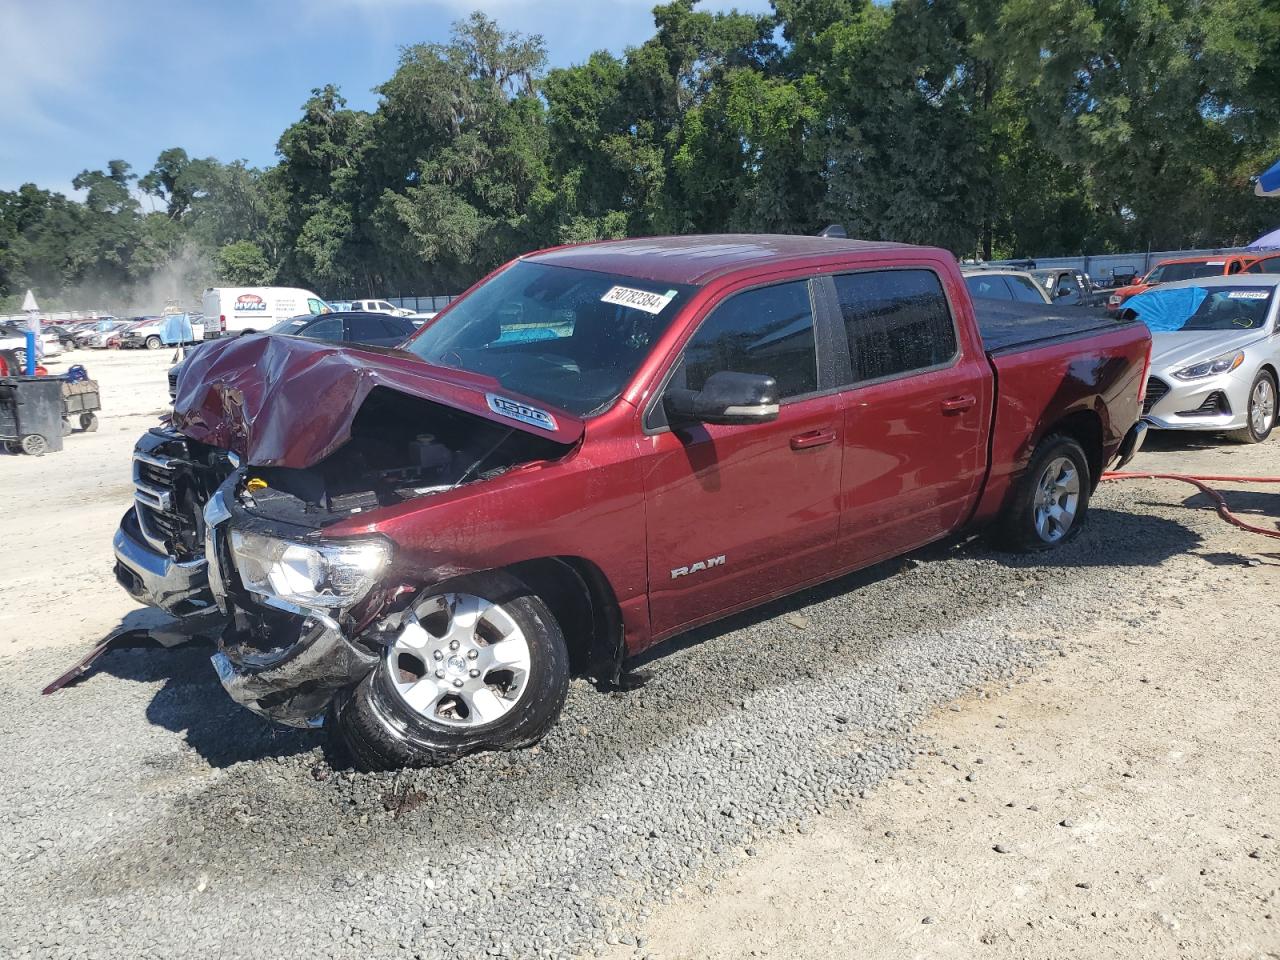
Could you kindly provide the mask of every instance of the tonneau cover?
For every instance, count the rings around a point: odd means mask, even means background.
[[[980,333],[987,353],[1000,353],[1029,348],[1047,341],[1122,328],[1135,321],[1122,320],[1107,314],[1103,308],[1070,306],[1066,307],[992,299],[974,298],[973,303]]]

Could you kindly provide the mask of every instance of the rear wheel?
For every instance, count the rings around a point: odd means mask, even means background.
[[[1059,546],[1077,535],[1086,518],[1092,486],[1089,464],[1083,448],[1074,438],[1055,433],[1041,441],[1016,486],[1012,499],[996,526],[997,537],[1004,547],[1024,552],[1042,551]]]
[[[85,412],[80,414],[79,421],[81,430],[88,432],[93,432],[97,431],[99,424],[98,418],[94,412]]]
[[[333,727],[340,744],[361,769],[384,769],[442,764],[479,750],[514,749],[536,743],[557,719],[566,697],[569,673],[567,649],[560,627],[545,603],[514,576],[493,572],[460,579],[416,601],[394,640],[388,646],[378,667],[336,706]]]
[[[1230,437],[1238,442],[1249,443],[1260,443],[1268,439],[1275,425],[1277,410],[1277,391],[1276,384],[1270,373],[1264,370],[1258,373],[1251,385],[1247,410],[1247,425],[1242,429],[1231,433]]]

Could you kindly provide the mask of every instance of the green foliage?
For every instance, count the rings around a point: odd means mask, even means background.
[[[242,240],[224,245],[217,253],[217,279],[222,283],[232,286],[252,286],[269,285],[275,279],[275,268],[270,265],[264,252],[260,246],[252,241]]]
[[[962,256],[1022,256],[1240,243],[1275,225],[1280,207],[1252,196],[1249,178],[1280,156],[1280,6],[1261,0],[777,0],[771,15],[702,12],[694,0],[673,0],[654,8],[655,33],[620,56],[599,50],[580,64],[548,70],[542,38],[510,33],[480,12],[456,24],[449,43],[407,45],[372,111],[351,110],[335,86],[317,87],[277,142],[279,162],[265,171],[167,148],[140,178],[120,159],[74,179],[80,202],[28,185],[0,194],[0,296],[14,297],[31,285],[46,298],[141,287],[176,258],[204,257],[203,273],[230,283],[291,282],[332,296],[455,292],[513,255],[540,246],[664,232],[813,232],[830,222],[843,222],[853,236],[941,245]]]

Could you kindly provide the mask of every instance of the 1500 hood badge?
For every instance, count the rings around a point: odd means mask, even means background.
[[[486,397],[489,408],[496,413],[527,424],[554,432],[558,428],[555,419],[548,413],[540,409],[491,393],[487,393]]]

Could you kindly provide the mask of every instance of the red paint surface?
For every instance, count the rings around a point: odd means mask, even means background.
[[[944,537],[995,514],[1039,439],[1071,413],[1097,415],[1108,459],[1138,416],[1137,392],[1149,336],[1138,324],[987,360],[965,288],[951,254],[928,248],[808,238],[727,237],[625,241],[545,251],[532,259],[671,282],[701,284],[610,410],[583,422],[553,410],[572,450],[560,461],[530,464],[488,481],[359,515],[326,530],[331,537],[379,533],[395,542],[397,573],[423,582],[544,557],[575,557],[597,566],[614,591],[632,654],[674,633]],[[960,353],[943,369],[786,402],[773,424],[645,431],[644,411],[699,320],[730,292],[766,281],[877,267],[927,265],[941,276],[960,330]],[[248,462],[305,465],[340,446],[370,384],[380,384],[489,416],[483,393],[497,386],[486,379],[433,367],[403,353],[312,345],[275,348],[266,338],[250,337],[197,352],[204,372],[183,378],[179,422],[184,431],[214,444],[245,446]],[[247,363],[270,372],[258,387],[242,369]],[[673,570],[722,557],[694,574],[672,577]],[[209,387],[185,387],[208,377]]]

